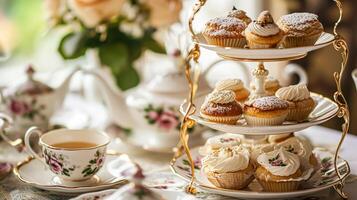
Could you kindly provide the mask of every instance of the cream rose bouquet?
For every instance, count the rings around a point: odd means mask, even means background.
[[[159,53],[165,53],[163,46],[153,37],[154,33],[159,29],[170,25],[178,20],[182,4],[181,0],[45,0],[45,4],[48,15],[48,20],[51,26],[55,27],[63,25],[68,26],[70,31],[63,37],[59,45],[58,50],[61,55],[64,59],[74,59],[83,56],[88,49],[98,49],[99,58],[102,64],[110,68],[113,75],[116,79],[117,85],[124,90],[132,87],[138,84],[140,79],[137,72],[133,66],[135,61],[139,58],[145,50],[150,50]]]

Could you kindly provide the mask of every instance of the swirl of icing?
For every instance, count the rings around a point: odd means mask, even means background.
[[[220,91],[214,91],[207,96],[207,101],[210,102],[222,104],[225,104],[230,103],[235,101],[236,96],[234,92],[230,90],[224,90]]]
[[[254,34],[258,35],[259,36],[266,36],[264,37],[275,35],[279,33],[280,32],[280,28],[275,24],[273,19],[269,12],[267,11],[263,11],[259,16],[257,20],[255,21],[254,21],[248,25],[247,30]]]
[[[313,148],[311,144],[304,138],[298,137],[292,137],[288,139],[276,145],[278,146],[275,147],[285,149],[285,150],[295,154],[299,156],[301,161],[301,165],[306,169],[307,167],[308,169],[310,165],[309,163],[310,157],[312,153]]]
[[[235,91],[240,90],[244,88],[244,86],[243,82],[239,79],[224,79],[226,80],[222,80],[216,83],[215,88],[215,90],[221,91],[222,90],[230,90]]]
[[[219,150],[212,153],[203,158],[202,162],[204,170],[214,172],[220,173],[235,172],[241,170],[243,170],[247,168],[249,164],[250,155],[249,150],[241,146],[234,146],[236,147],[228,148],[220,148]]]
[[[276,96],[281,99],[289,101],[299,101],[304,100],[310,98],[310,93],[306,85],[304,84],[300,84],[296,85],[292,85],[287,87],[280,88],[276,93]]]
[[[206,155],[209,154],[215,150],[216,150],[222,147],[231,147],[240,145],[241,141],[241,136],[237,134],[228,133],[224,133],[226,134],[219,135],[212,137],[209,138],[206,142],[204,146],[199,149],[199,153],[202,155]]]
[[[298,156],[285,150],[282,148],[275,150],[270,152],[261,154],[257,159],[257,162],[272,174],[278,176],[289,176],[295,173],[299,169],[300,165],[300,161]]]
[[[247,24],[251,23],[252,20],[247,16],[245,11],[241,10],[234,9],[228,13],[227,17],[232,17],[237,18],[241,20],[246,24],[249,25]]]

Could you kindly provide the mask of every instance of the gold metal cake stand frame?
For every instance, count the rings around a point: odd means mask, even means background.
[[[189,117],[196,111],[196,107],[193,101],[195,97],[198,87],[198,83],[200,72],[199,62],[198,60],[200,56],[200,48],[199,43],[193,28],[193,22],[196,15],[208,0],[198,0],[193,7],[192,13],[189,19],[189,30],[195,43],[189,52],[185,60],[185,73],[189,86],[190,90],[187,101],[188,101],[188,105],[182,120],[180,131],[180,141],[178,145],[172,162],[176,162],[176,159],[184,153],[187,154],[191,169],[192,177],[190,182],[186,188],[186,192],[193,194],[196,194],[196,188],[194,187],[195,177],[194,163],[190,151],[188,144],[189,137],[187,129],[195,125],[196,122]],[[333,32],[335,39],[333,42],[334,49],[341,54],[341,63],[339,72],[334,72],[333,76],[336,84],[336,91],[333,96],[336,104],[338,105],[339,109],[337,114],[338,118],[342,118],[345,122],[341,125],[342,133],[335,152],[334,163],[334,167],[340,182],[333,187],[342,199],[348,199],[348,196],[344,192],[345,181],[342,177],[338,169],[337,164],[338,155],[342,144],[349,130],[350,116],[348,105],[342,91],[341,84],[342,77],[344,73],[349,55],[348,45],[342,36],[337,32],[337,28],[342,19],[343,13],[342,3],[341,0],[333,0],[338,8],[339,12],[339,17],[334,26]],[[265,71],[263,64],[264,60],[247,60],[250,61],[260,62],[257,69],[254,71]],[[282,59],[275,59],[277,60],[268,60],[271,61],[281,61]],[[238,59],[225,58],[232,60],[240,60]],[[245,58],[239,61],[247,61]],[[290,60],[288,59],[283,59],[284,60]]]

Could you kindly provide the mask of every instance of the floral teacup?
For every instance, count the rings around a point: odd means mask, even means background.
[[[26,150],[37,159],[41,161],[59,178],[61,182],[66,181],[76,182],[88,180],[100,170],[104,163],[107,147],[111,138],[104,133],[93,130],[78,130],[60,129],[48,132],[44,134],[36,127],[32,127],[26,132],[25,139]],[[42,148],[42,152],[43,156],[41,156],[34,151],[30,144],[30,137],[34,134],[40,135],[39,144]],[[71,144],[71,143],[91,144],[93,146],[63,147],[59,147],[58,144]]]

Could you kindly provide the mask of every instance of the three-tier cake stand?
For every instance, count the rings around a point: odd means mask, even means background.
[[[348,50],[347,43],[337,31],[337,27],[341,21],[343,13],[342,4],[340,0],[334,0],[339,10],[339,17],[334,26],[333,34],[327,33],[323,33],[315,45],[292,48],[258,49],[234,48],[216,46],[207,44],[205,40],[200,33],[196,34],[193,29],[193,22],[197,13],[205,4],[207,0],[198,0],[195,4],[191,15],[189,19],[189,28],[194,44],[186,59],[186,66],[185,70],[186,76],[190,89],[189,95],[181,107],[181,111],[184,116],[182,122],[180,133],[180,141],[177,147],[176,152],[171,164],[172,167],[180,156],[186,154],[187,160],[190,167],[190,182],[185,191],[194,194],[196,191],[195,184],[195,166],[188,143],[189,137],[187,129],[198,123],[220,131],[245,135],[252,138],[258,137],[262,135],[279,134],[299,131],[314,125],[320,124],[334,117],[343,118],[342,131],[341,137],[334,154],[333,166],[338,179],[333,185],[334,189],[342,198],[347,199],[347,195],[343,191],[346,174],[341,174],[338,164],[340,148],[349,129],[350,117],[347,102],[342,92],[341,81],[346,65],[348,57]],[[269,72],[265,68],[264,63],[276,61],[289,61],[304,58],[310,52],[327,46],[333,44],[335,50],[340,53],[342,58],[339,72],[332,74],[336,84],[336,90],[332,100],[315,93],[311,95],[317,102],[317,107],[307,121],[296,123],[285,123],[279,126],[259,127],[248,126],[244,121],[238,121],[237,125],[227,125],[206,121],[200,117],[197,110],[204,100],[204,96],[196,96],[200,71],[199,60],[201,47],[215,52],[221,57],[228,60],[251,62],[258,62],[257,68],[252,72],[256,88],[252,95],[256,97],[264,96],[265,92],[264,85],[265,80]],[[349,167],[346,161],[347,170],[349,171]]]

